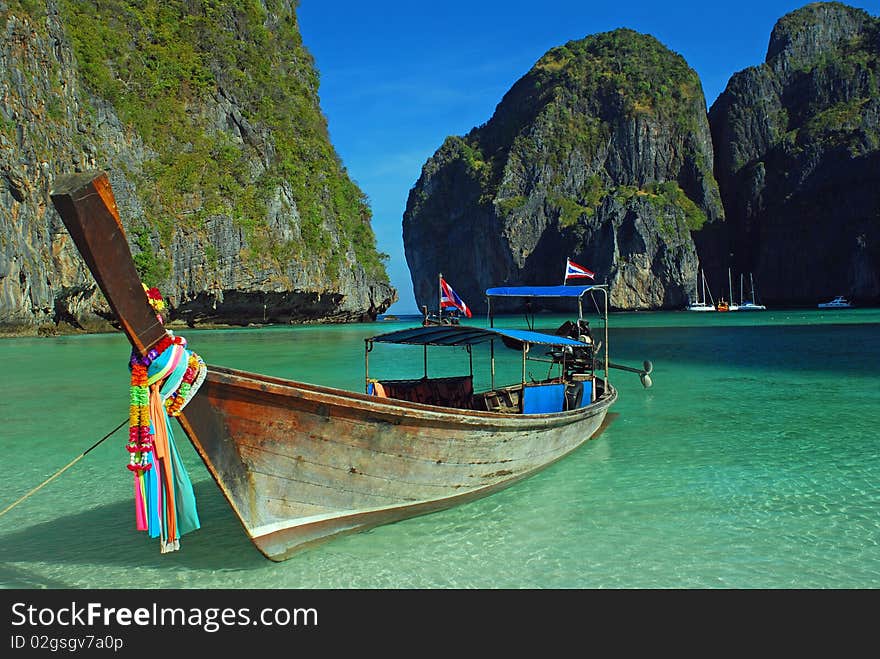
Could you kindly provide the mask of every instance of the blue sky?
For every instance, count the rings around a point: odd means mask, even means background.
[[[700,76],[708,106],[716,99],[734,73],[763,62],[771,31],[778,18],[809,3],[766,0],[679,2],[636,1],[602,2],[563,0],[522,2],[518,0],[446,0],[439,2],[301,0],[297,14],[304,43],[313,56],[320,75],[321,108],[327,118],[332,143],[353,180],[369,198],[379,250],[389,254],[388,272],[400,298],[388,313],[418,313],[402,243],[402,219],[408,194],[426,161],[449,135],[461,135],[489,120],[505,92],[551,48],[572,40],[623,27],[653,36],[670,49],[680,54]],[[845,2],[877,16],[877,1]],[[448,282],[455,288],[454,273],[447,273]]]

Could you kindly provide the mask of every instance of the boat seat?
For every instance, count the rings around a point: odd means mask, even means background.
[[[512,413],[519,413],[519,394],[517,390],[507,389],[497,389],[475,394],[474,399],[474,409],[479,409],[493,412]]]
[[[463,409],[471,409],[473,402],[473,384],[471,376],[457,376],[441,378],[424,378],[412,380],[383,380],[375,382],[382,387],[389,398],[433,405],[438,405]]]

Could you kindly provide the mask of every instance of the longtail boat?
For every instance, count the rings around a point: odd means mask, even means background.
[[[608,360],[608,294],[603,286],[551,287],[549,294],[580,297],[589,292],[604,297],[604,334],[591,344],[576,324],[572,335],[465,325],[420,326],[365,338],[364,393],[207,365],[201,385],[175,417],[256,547],[270,560],[283,561],[303,549],[332,538],[443,509],[488,495],[530,476],[567,455],[600,433],[619,394],[608,380],[609,366],[639,372],[648,387],[649,361],[645,370],[616,366]],[[60,176],[51,194],[51,200],[133,347],[132,363],[148,358],[173,335],[158,318],[135,267],[106,173],[99,171]],[[468,351],[479,345],[492,353],[491,387],[474,392],[473,359],[469,374],[452,377],[428,377],[428,348],[458,346]],[[409,380],[384,380],[371,377],[369,356],[377,343],[419,346],[417,364],[426,366],[423,376]],[[502,386],[495,382],[495,347],[513,353],[523,364],[520,381]],[[526,361],[537,356],[547,363],[548,377],[535,381],[526,375]],[[505,288],[489,292],[506,296],[519,293]],[[518,294],[541,295],[541,290],[530,289]]]

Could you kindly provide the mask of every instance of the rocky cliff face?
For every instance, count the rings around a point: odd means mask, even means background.
[[[770,304],[810,304],[842,293],[864,303],[880,302],[880,22],[863,11],[837,3],[815,3],[782,17],[773,29],[764,63],[736,74],[709,111],[716,158],[716,174],[730,229],[729,245],[716,245],[717,252],[732,251],[735,270],[754,273],[762,298]],[[723,276],[716,268],[713,278]]]
[[[122,2],[105,3],[105,15],[88,3],[50,0],[37,11],[28,2],[0,2],[0,88],[4,97],[0,110],[0,329],[19,332],[52,331],[59,323],[88,328],[106,327],[109,309],[70,241],[48,198],[56,175],[101,168],[108,172],[138,267],[146,283],[159,286],[171,306],[170,316],[190,323],[333,322],[374,319],[397,299],[376,249],[364,196],[349,179],[332,150],[317,100],[317,79],[311,59],[301,46],[292,2],[273,2],[271,12],[260,4],[240,13],[171,1],[165,4],[166,16],[150,19]],[[276,58],[250,55],[240,44],[253,44],[255,36],[284,43]],[[190,30],[191,39],[161,43],[168,26]],[[115,36],[136,48],[95,53],[96,44],[110,44]],[[156,60],[173,70],[166,80],[156,79]],[[138,51],[157,43],[164,49],[146,54],[139,72]],[[227,39],[240,50],[216,47],[219,39]],[[244,66],[257,60],[266,68],[252,72]],[[280,116],[289,107],[298,108],[299,114]],[[168,79],[181,83],[167,94]],[[193,54],[180,45],[185,41],[199,52]]]
[[[410,194],[403,220],[404,246],[418,304],[436,308],[438,272],[442,274],[476,312],[485,309],[484,289],[500,284],[561,284],[567,257],[597,272],[596,283],[609,283],[612,306],[619,309],[682,308],[693,295],[698,261],[691,232],[706,226],[723,224],[724,215],[712,170],[713,150],[700,81],[682,59],[649,36],[618,29],[551,49],[503,98],[489,122],[461,137],[450,137],[426,164]]]

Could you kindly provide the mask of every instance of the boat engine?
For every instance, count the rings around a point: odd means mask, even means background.
[[[549,354],[553,359],[555,363],[564,363],[566,375],[588,373],[593,371],[594,347],[588,320],[579,319],[577,322],[567,321],[556,330],[555,334],[587,344],[585,348],[567,346],[562,350],[551,351]]]

